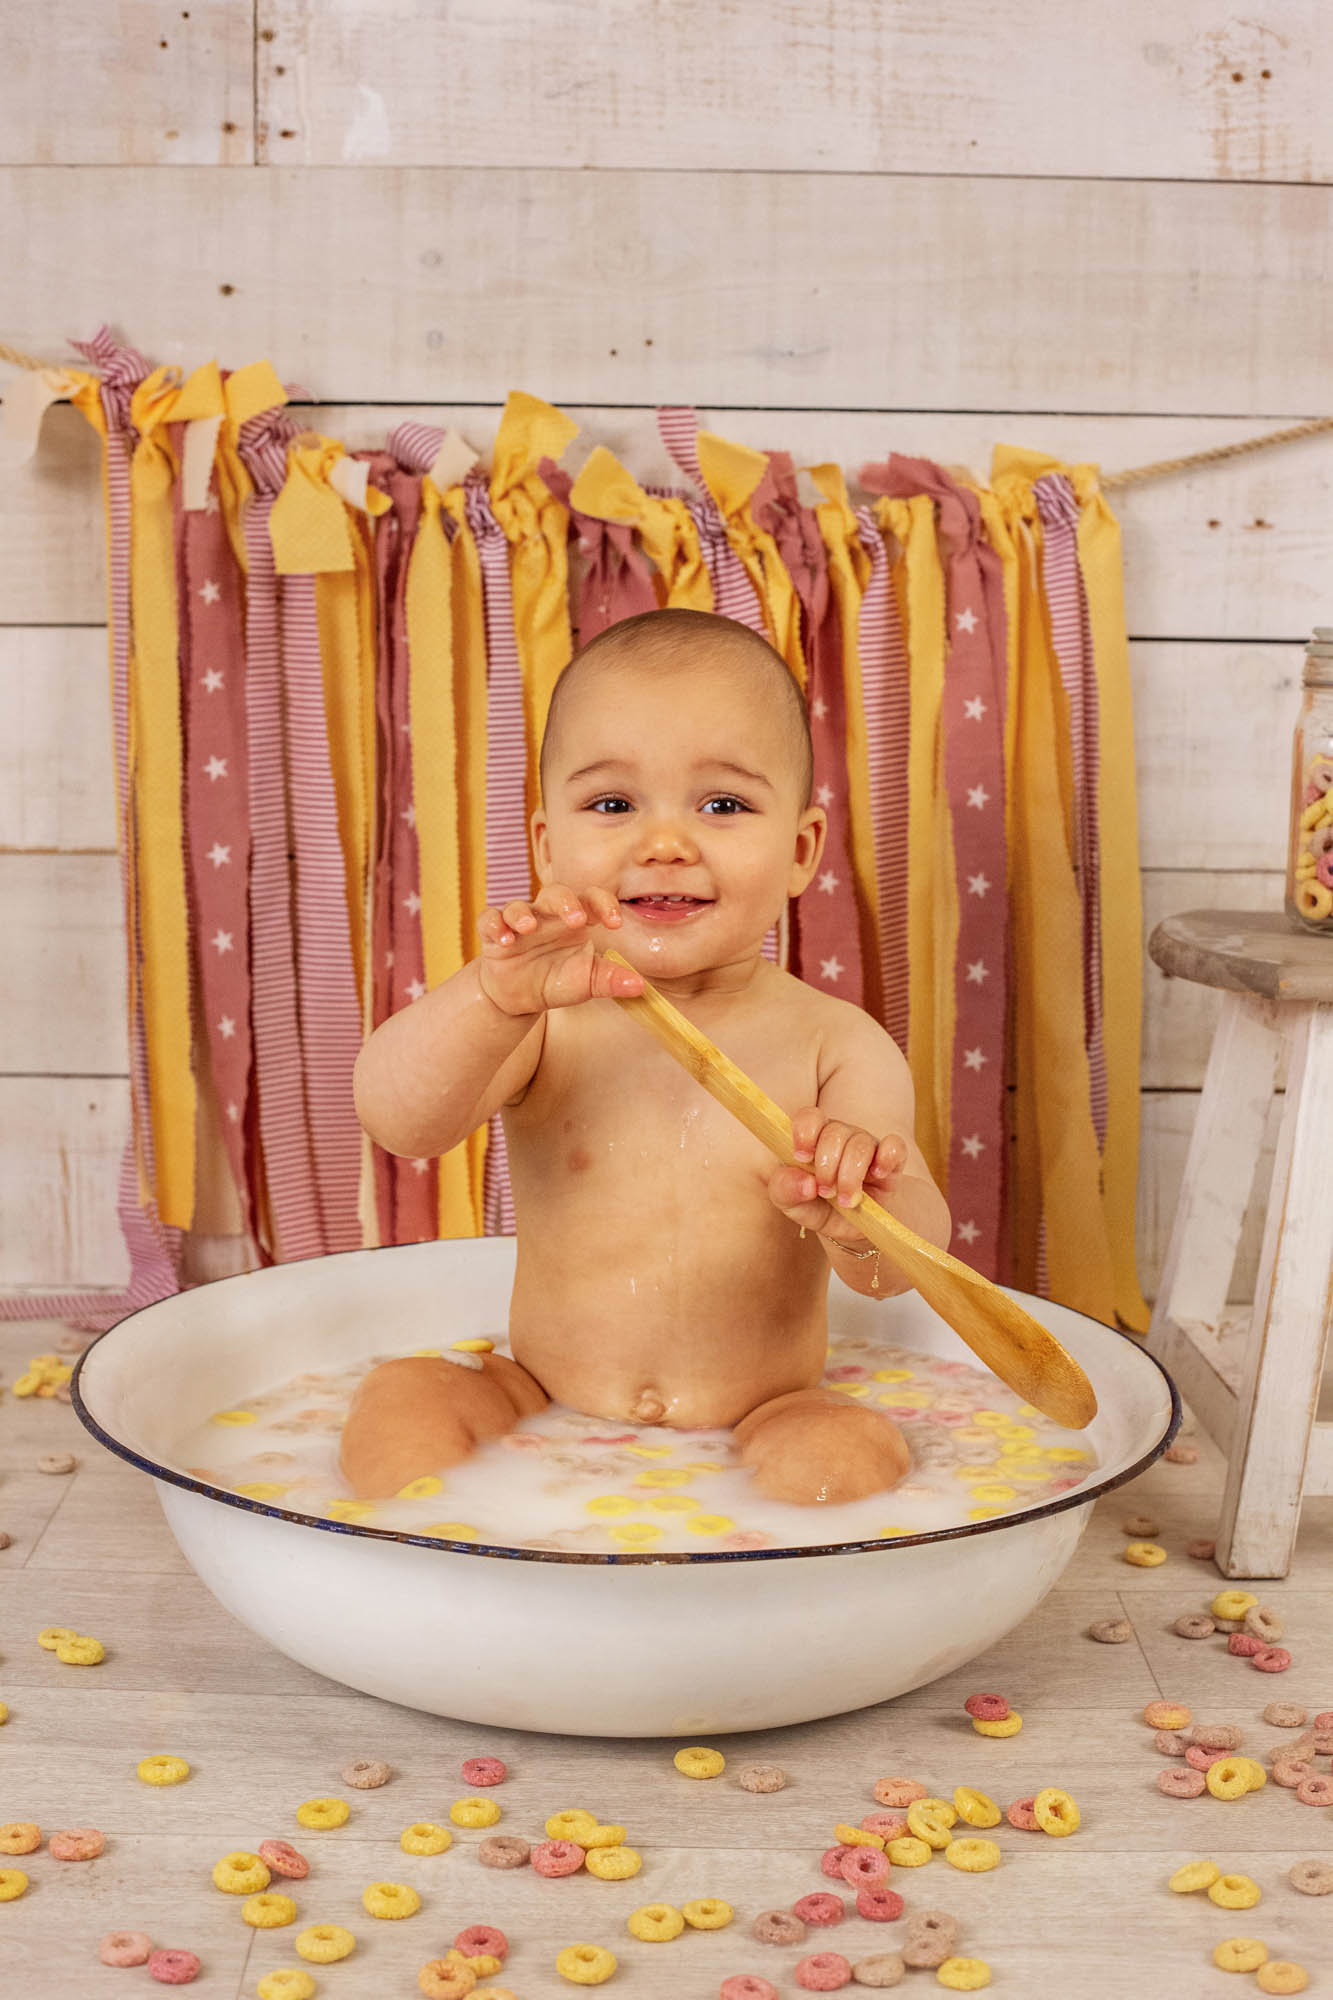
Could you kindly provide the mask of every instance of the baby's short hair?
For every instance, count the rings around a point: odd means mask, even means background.
[[[540,754],[541,790],[547,796],[549,771],[561,713],[570,688],[598,667],[611,667],[616,661],[664,671],[680,663],[682,654],[712,654],[719,664],[747,663],[766,675],[761,700],[778,704],[795,774],[802,811],[810,805],[813,789],[813,755],[806,700],[791,669],[768,640],[748,626],[717,614],[684,608],[669,608],[638,614],[610,626],[577,651],[556,681],[547,717]]]

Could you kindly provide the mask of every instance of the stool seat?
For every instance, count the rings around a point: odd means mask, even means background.
[[[1216,1540],[1217,1566],[1230,1577],[1279,1577],[1289,1570],[1303,1494],[1333,1493],[1333,1423],[1315,1421],[1328,1338],[1333,1269],[1333,939],[1293,929],[1282,912],[1192,911],[1166,918],[1148,940],[1150,956],[1166,973],[1221,989],[1224,994],[1146,1345],[1174,1376],[1201,1423],[1228,1456],[1228,1475]],[[1287,1078],[1254,1301],[1240,1326],[1224,1309],[1284,1043],[1288,1052]]]

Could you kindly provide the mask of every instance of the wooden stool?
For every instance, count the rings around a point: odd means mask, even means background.
[[[1169,1246],[1147,1338],[1148,1349],[1170,1370],[1204,1428],[1230,1459],[1215,1556],[1228,1577],[1281,1577],[1289,1571],[1303,1495],[1333,1492],[1333,1422],[1315,1422],[1329,1326],[1333,1254],[1333,940],[1295,931],[1281,913],[1202,910],[1176,915],[1159,924],[1149,941],[1149,954],[1164,972],[1224,990]],[[1224,1309],[1284,1038],[1289,1048],[1286,1087],[1253,1306],[1228,1325]]]

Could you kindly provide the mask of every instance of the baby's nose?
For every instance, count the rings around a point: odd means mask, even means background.
[[[664,817],[653,820],[647,820],[641,825],[640,848],[645,855],[658,858],[675,855],[689,858],[697,854],[697,842],[688,824],[671,817]]]

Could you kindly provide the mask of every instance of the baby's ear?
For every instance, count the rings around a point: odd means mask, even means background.
[[[530,822],[530,835],[533,858],[539,880],[544,886],[552,877],[549,842],[548,819],[544,805],[539,805],[533,812]]]

